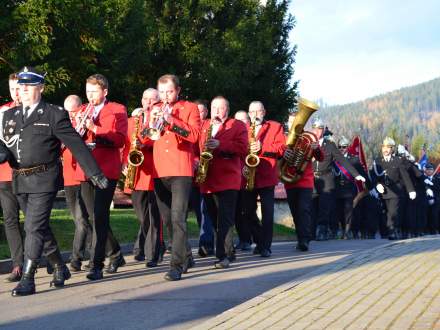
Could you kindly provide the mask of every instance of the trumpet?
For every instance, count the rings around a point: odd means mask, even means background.
[[[82,111],[75,117],[78,119],[77,122],[75,129],[80,136],[83,137],[87,131],[86,124],[87,119],[92,119],[93,112],[94,110],[94,106],[90,103],[88,103],[88,104],[84,111]]]
[[[150,128],[146,129],[146,136],[147,136],[152,140],[159,140],[159,139],[164,128],[166,123],[165,118],[165,114],[171,114],[172,109],[169,104],[170,103],[164,103],[164,104],[161,109],[162,113],[163,113],[161,117],[158,118]]]

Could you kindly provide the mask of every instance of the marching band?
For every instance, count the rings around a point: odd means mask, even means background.
[[[384,138],[381,153],[369,170],[344,136],[336,144],[320,119],[315,120],[310,131],[303,130],[309,118],[318,107],[311,102],[300,99],[297,113],[289,115],[289,134],[285,134],[282,124],[265,119],[266,109],[261,101],[251,101],[248,111],[237,111],[232,118],[229,102],[224,96],[217,96],[211,100],[209,111],[202,101],[190,102],[179,98],[181,87],[177,76],[169,74],[159,77],[156,88],[145,89],[141,99],[142,107],[134,110],[128,119],[125,106],[108,100],[109,83],[102,74],[94,74],[86,79],[87,105],[77,95],[70,95],[65,99],[64,108],[47,103],[42,99],[45,76],[33,68],[27,67],[9,77],[11,102],[0,107],[0,198],[13,268],[6,281],[19,283],[12,291],[12,297],[35,294],[34,275],[42,257],[46,257],[53,271],[51,286],[62,287],[71,276],[70,271],[88,270],[86,277],[92,281],[103,279],[104,261],[108,257],[105,273],[114,273],[126,263],[110,226],[110,209],[117,183],[123,173],[125,180],[124,192],[131,195],[133,207],[140,225],[133,256],[150,268],[162,262],[165,249],[162,230],[167,230],[171,255],[169,269],[163,277],[168,281],[178,281],[194,264],[187,229],[188,204],[191,200],[201,231],[198,256],[216,255],[215,268],[228,268],[235,259],[235,249],[249,251],[255,242],[254,253],[266,258],[271,256],[274,216],[274,190],[280,180],[284,183],[288,203],[295,225],[298,251],[308,251],[310,240],[375,238],[377,233],[391,240],[439,232],[440,182],[431,163],[420,170],[405,150],[399,150],[392,138]],[[57,191],[63,188],[75,227],[70,270],[64,263],[49,224],[50,213]],[[26,216],[24,241],[19,229],[19,205]],[[261,203],[262,218],[257,217],[257,199]],[[233,243],[234,225],[239,238],[238,245]],[[89,258],[88,265],[81,264]]]

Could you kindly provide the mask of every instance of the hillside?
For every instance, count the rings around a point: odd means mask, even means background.
[[[368,159],[379,151],[379,147],[384,136],[391,135],[401,144],[407,144],[410,148],[410,152],[417,157],[423,144],[427,145],[429,158],[440,159],[440,77],[430,81],[413,86],[407,87],[358,102],[344,105],[325,107],[320,110],[318,116],[324,120],[337,139],[343,134],[350,138],[356,134],[360,134],[364,142]]]

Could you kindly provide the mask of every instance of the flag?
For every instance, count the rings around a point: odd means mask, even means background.
[[[428,162],[428,157],[426,151],[426,146],[425,143],[422,147],[420,154],[420,159],[419,157],[418,165],[420,170],[423,170],[426,165]]]
[[[350,155],[358,157],[360,163],[366,174],[368,174],[368,168],[362,142],[360,136],[354,136],[352,143],[348,146],[347,151]],[[353,204],[354,208],[360,200],[368,194],[368,190],[364,182],[355,180],[355,184],[358,192],[354,199]]]

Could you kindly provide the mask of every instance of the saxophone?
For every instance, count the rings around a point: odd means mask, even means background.
[[[244,175],[247,181],[245,189],[249,191],[253,190],[255,185],[255,181],[256,167],[260,164],[260,160],[259,156],[251,151],[250,146],[252,143],[256,141],[256,120],[254,120],[250,126],[249,139],[249,150],[248,154],[245,159],[246,166],[244,171]]]
[[[294,183],[301,179],[308,162],[310,161],[313,155],[312,143],[318,142],[316,136],[310,132],[304,131],[304,128],[308,120],[313,113],[318,110],[319,106],[312,102],[302,98],[300,98],[298,104],[298,111],[290,129],[286,141],[286,146],[294,151],[293,160],[288,163],[283,157],[279,163],[280,169],[280,179],[286,183]]]
[[[204,149],[200,155],[200,158],[197,171],[196,178],[196,183],[201,184],[205,182],[206,180],[209,167],[209,162],[213,159],[213,155],[211,150],[205,147],[204,148]],[[205,143],[212,138],[213,123],[211,121],[211,123],[207,131],[207,135],[206,138]]]
[[[130,189],[134,189],[137,172],[138,168],[142,164],[144,160],[144,156],[142,152],[138,147],[136,143],[137,137],[139,133],[140,129],[140,120],[141,114],[134,117],[134,128],[133,133],[131,139],[131,144],[130,149],[128,155],[128,162],[127,173],[125,181],[125,187]]]

